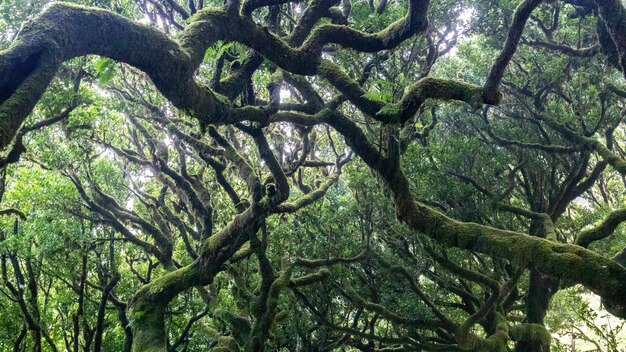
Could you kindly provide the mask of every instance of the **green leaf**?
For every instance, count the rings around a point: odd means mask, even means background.
[[[116,62],[114,60],[107,58],[101,58],[96,62],[95,66],[96,74],[98,78],[100,84],[105,84],[109,82],[113,77],[115,69]]]

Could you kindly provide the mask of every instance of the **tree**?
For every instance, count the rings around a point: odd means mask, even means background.
[[[198,349],[262,351],[265,347],[315,350],[336,348],[422,350],[544,351],[550,349],[550,335],[544,323],[551,299],[558,290],[580,284],[600,297],[613,316],[626,317],[626,249],[615,234],[626,213],[620,205],[618,180],[626,175],[626,162],[620,145],[622,100],[626,95],[619,83],[626,70],[626,10],[618,0],[510,1],[423,1],[364,3],[315,0],[308,3],[254,0],[207,4],[203,1],[137,1],[90,1],[90,7],[66,3],[51,3],[17,29],[30,10],[8,2],[5,9],[16,16],[6,24],[10,44],[0,54],[0,137],[3,204],[28,202],[21,160],[44,174],[40,187],[61,188],[63,199],[42,195],[45,211],[9,206],[2,214],[17,216],[14,233],[3,235],[2,280],[4,297],[15,303],[10,314],[20,316],[14,347],[30,346],[37,351],[65,343],[66,349],[102,350],[108,333],[125,338],[116,349],[151,351]],[[75,308],[57,297],[55,311],[47,304],[50,289],[79,299]],[[57,269],[60,252],[73,258]],[[45,234],[58,233],[56,245],[51,247]],[[589,247],[613,240],[618,248]],[[108,316],[107,308],[116,308],[117,321]],[[41,324],[60,317],[62,323]]]

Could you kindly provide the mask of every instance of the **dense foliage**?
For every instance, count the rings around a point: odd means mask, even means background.
[[[0,0],[0,333],[1,351],[512,351],[624,351],[623,321],[626,317],[626,235],[619,225],[626,220],[626,130],[622,122],[626,109],[626,9],[619,0],[307,0],[78,0],[69,2]]]

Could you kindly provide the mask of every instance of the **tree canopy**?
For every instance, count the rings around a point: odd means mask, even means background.
[[[626,233],[620,226],[626,219],[626,126],[626,9],[620,0],[224,0],[77,0],[72,2],[0,0],[0,349],[8,351],[450,351],[577,351],[576,343],[588,343],[598,351],[623,351],[625,343],[620,332],[626,318]],[[597,318],[606,310],[613,317],[604,326]]]

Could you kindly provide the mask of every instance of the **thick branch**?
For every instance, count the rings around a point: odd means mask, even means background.
[[[592,242],[603,239],[611,235],[622,222],[626,221],[626,209],[620,209],[612,212],[598,225],[590,229],[581,232],[576,240],[576,244],[585,248],[589,246]]]
[[[445,245],[484,253],[495,256],[509,259],[522,266],[539,270],[553,277],[568,278],[584,285],[591,290],[620,307],[626,307],[626,268],[618,263],[575,245],[566,245],[516,232],[508,231],[473,223],[460,222],[446,216],[438,211],[416,201],[413,196],[409,182],[400,167],[392,161],[382,158],[374,148],[367,141],[358,127],[337,114],[327,121],[345,137],[346,141],[368,166],[377,171],[393,195],[398,218],[415,231],[422,233]],[[614,310],[615,314],[626,315],[625,311]]]
[[[512,22],[503,49],[493,65],[486,81],[483,99],[488,102],[493,101],[498,102],[497,95],[499,85],[504,75],[505,70],[517,49],[518,44],[523,32],[525,25],[533,10],[543,2],[543,0],[525,0],[519,5],[515,11]]]

